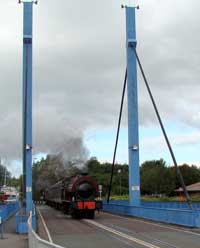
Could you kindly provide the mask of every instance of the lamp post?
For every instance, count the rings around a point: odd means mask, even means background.
[[[119,178],[120,184],[120,197],[121,195],[121,169],[118,169]]]
[[[99,198],[101,201],[102,197],[102,185],[98,185],[99,193]]]

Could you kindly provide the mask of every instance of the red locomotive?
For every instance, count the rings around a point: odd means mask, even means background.
[[[7,200],[8,196],[3,192],[0,192],[0,201],[2,202],[6,200]]]
[[[95,215],[95,210],[99,210],[102,209],[102,201],[96,200],[99,192],[98,185],[91,177],[86,174],[84,174],[74,177],[67,177],[61,181],[55,184],[45,191],[45,196],[46,204],[57,208],[61,210],[67,214],[71,214],[75,218],[89,218],[93,219]]]
[[[4,192],[0,192],[0,205],[3,204],[5,204],[8,199],[9,195],[8,195]]]

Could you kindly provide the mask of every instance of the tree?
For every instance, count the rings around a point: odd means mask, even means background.
[[[179,166],[181,172],[186,186],[192,184],[199,182],[200,182],[200,169],[195,166],[195,165],[190,166],[186,164],[182,164],[184,165]],[[176,188],[182,187],[182,186],[179,179],[178,178],[177,176],[176,181]],[[177,171],[173,170],[173,173],[176,174],[176,172]]]
[[[64,162],[62,157],[61,154],[57,154],[59,155],[47,155],[46,159],[42,159],[42,160],[33,164],[32,172],[33,176],[33,199],[38,199],[44,190],[46,189],[60,180],[64,178],[66,174],[66,170],[64,166]]]
[[[85,164],[79,160],[65,161],[63,158],[61,153],[56,155],[49,155],[44,159],[39,162],[33,164],[33,199],[39,199],[44,190],[67,176],[75,176],[87,171],[98,184],[103,186],[102,196],[106,196],[110,180],[112,164],[107,162],[106,163],[102,163],[95,157],[90,158]],[[169,167],[163,159],[158,160],[152,160],[144,162],[140,167],[141,193],[151,195],[171,195],[175,189],[181,186],[176,176],[176,171],[175,167]],[[114,170],[112,188],[112,195],[128,194],[128,189],[129,183],[128,179],[129,175],[129,166],[126,164],[122,164],[116,163]],[[186,185],[200,181],[200,170],[195,166],[191,167],[185,164],[180,166]],[[117,172],[120,170],[120,174]]]
[[[160,194],[169,195],[175,188],[175,179],[173,174],[170,168],[166,166],[166,162],[162,159],[158,160],[155,160],[147,161],[142,164],[140,169],[141,185],[141,194],[160,195]]]
[[[21,176],[18,178],[14,177],[10,178],[9,182],[8,180],[8,185],[14,187],[19,188],[17,187],[21,187],[22,183],[22,176]]]
[[[67,176],[74,176],[80,174],[81,172],[86,170],[86,168],[83,164],[83,162],[80,158],[74,159],[72,160],[74,161],[66,161],[62,154],[60,153],[61,154],[47,155],[46,159],[43,158],[42,160],[37,162],[33,164],[32,172],[33,176],[33,199],[35,200],[39,200],[41,195],[43,195],[44,191],[52,185],[63,179]]]
[[[3,186],[5,183],[5,181],[8,185],[8,183],[11,178],[11,174],[7,169],[6,167],[0,164],[0,186]]]
[[[89,160],[88,161],[86,165],[88,169],[88,173],[97,181],[97,183],[103,186],[103,190],[102,194],[104,197],[107,193],[110,181],[111,171],[112,164],[107,162],[105,163],[101,163],[97,160],[98,159],[94,157]],[[121,190],[122,195],[123,194],[127,194],[128,192],[128,165],[124,164],[116,164],[114,170],[112,188],[112,192],[110,192],[114,195],[119,195]],[[120,177],[119,176],[118,171],[120,168],[121,172]],[[120,183],[120,179],[121,181],[121,186]]]

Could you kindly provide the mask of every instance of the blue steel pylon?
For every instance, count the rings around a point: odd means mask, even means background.
[[[33,1],[28,0],[24,0],[23,3],[23,61],[23,167],[24,183],[23,181],[24,187],[24,198],[26,209],[26,214],[29,215],[30,211],[33,211],[32,196],[32,33],[33,11]]]
[[[137,63],[135,55],[132,47],[136,47],[136,34],[135,15],[135,11],[136,7],[126,7],[126,34],[127,56],[127,88],[128,100],[127,98],[128,104],[128,137],[129,171],[129,201],[130,205],[139,206],[140,204],[140,180],[139,159],[139,136],[138,113],[138,104],[137,73]]]

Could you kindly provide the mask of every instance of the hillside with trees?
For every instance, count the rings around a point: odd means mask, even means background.
[[[112,163],[106,162],[102,163],[95,157],[90,158],[85,164],[81,161],[65,161],[60,153],[56,155],[50,155],[33,164],[33,200],[39,200],[44,194],[45,189],[66,177],[67,176],[72,176],[80,174],[83,172],[88,172],[97,182],[103,186],[103,197],[106,196],[110,179]],[[155,160],[147,161],[141,164],[140,169],[141,190],[141,194],[145,196],[153,196],[157,197],[162,196],[174,196],[174,190],[182,186],[177,178],[175,167],[170,166],[162,159],[159,160]],[[116,163],[114,171],[112,189],[112,195],[117,196],[123,196],[128,195],[128,164],[122,164]],[[200,169],[194,165],[190,166],[186,164],[179,166],[182,173],[186,186],[200,181]],[[8,186],[21,187],[22,183],[22,176],[19,178],[12,177],[11,173],[7,170],[5,166],[0,165],[0,186],[4,186],[5,180]],[[6,174],[6,180],[4,179]]]
[[[33,164],[33,198],[38,200],[46,188],[67,176],[75,175],[79,174],[83,171],[87,171],[97,182],[103,186],[103,196],[106,196],[110,179],[111,168],[112,164],[107,162],[102,164],[96,157],[90,158],[84,165],[75,166],[81,163],[64,161],[61,154],[57,155],[49,155],[44,159],[39,162]],[[158,160],[145,161],[140,167],[141,191],[141,195],[156,196],[169,196],[174,195],[174,190],[181,186],[176,176],[176,172],[175,168],[170,166],[162,159]],[[120,164],[116,163],[114,171],[112,189],[112,195],[128,195],[128,164]],[[183,176],[186,185],[192,184],[200,181],[200,169],[195,166],[190,166],[186,164],[179,166]]]

